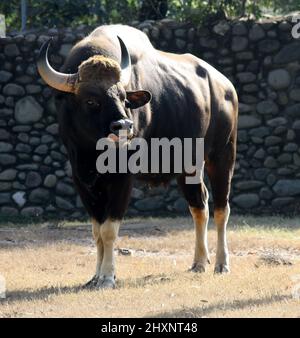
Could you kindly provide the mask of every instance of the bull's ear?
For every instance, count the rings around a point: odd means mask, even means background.
[[[137,91],[127,91],[126,93],[127,101],[126,106],[131,109],[135,109],[145,105],[146,104],[151,101],[152,96],[150,92],[145,90],[139,90]]]

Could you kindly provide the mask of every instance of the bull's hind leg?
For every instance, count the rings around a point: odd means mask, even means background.
[[[210,181],[214,203],[214,221],[217,228],[217,232],[218,236],[216,256],[215,273],[225,273],[230,271],[229,266],[229,257],[226,234],[226,229],[230,213],[229,198],[230,189],[235,157],[235,142],[229,142],[226,147],[219,156],[216,156],[206,164],[206,168]]]
[[[185,178],[183,175],[178,181],[179,184],[189,204],[189,208],[194,221],[195,233],[196,237],[195,244],[195,249],[194,258],[192,266],[190,270],[194,272],[205,272],[207,263],[209,263],[209,256],[207,240],[207,226],[209,217],[208,200],[208,195],[207,190],[204,183],[202,182],[199,184],[193,185],[189,184],[185,184]]]
[[[214,221],[216,225],[218,234],[217,250],[216,254],[215,273],[226,273],[230,271],[229,264],[229,255],[228,251],[226,233],[226,229],[229,217],[230,211],[229,202],[224,208],[218,208],[214,210]]]

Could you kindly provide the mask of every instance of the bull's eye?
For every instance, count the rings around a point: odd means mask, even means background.
[[[87,99],[86,104],[90,107],[99,107],[100,106],[99,102],[98,102],[94,100],[90,100],[92,99],[88,100]]]

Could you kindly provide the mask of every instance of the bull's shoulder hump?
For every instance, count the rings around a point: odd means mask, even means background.
[[[103,36],[110,38],[114,38],[118,36],[126,43],[127,48],[131,49],[135,48],[139,49],[150,48],[154,48],[151,43],[149,39],[145,33],[133,27],[125,25],[119,24],[113,25],[104,25],[97,28],[89,35],[92,38],[97,38]]]

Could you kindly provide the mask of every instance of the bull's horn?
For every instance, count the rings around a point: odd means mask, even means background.
[[[121,82],[124,86],[128,85],[130,80],[131,74],[131,59],[127,48],[125,44],[122,39],[118,36],[117,35],[120,44],[121,50],[121,71],[122,69],[121,78]]]
[[[40,75],[47,84],[52,87],[58,90],[66,92],[74,92],[74,87],[77,77],[77,73],[73,74],[66,74],[58,72],[52,68],[48,61],[48,51],[52,38],[51,38],[43,44],[40,50],[37,62],[37,67]]]

